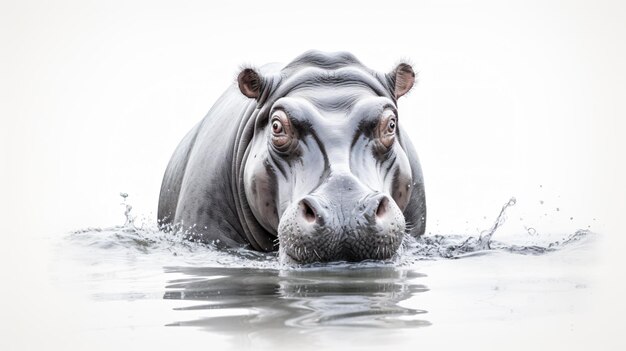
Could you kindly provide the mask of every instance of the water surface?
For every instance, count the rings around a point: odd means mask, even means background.
[[[77,332],[102,340],[110,347],[129,347],[125,334],[163,346],[180,337],[225,349],[245,347],[259,349],[296,347],[308,349],[351,347],[374,348],[392,344],[410,349],[416,345],[434,345],[442,342],[456,344],[462,339],[473,340],[487,330],[500,331],[500,335],[509,335],[501,327],[539,333],[548,321],[554,332],[570,332],[582,327],[591,293],[590,264],[593,260],[592,249],[595,235],[587,230],[565,234],[557,241],[523,245],[497,241],[494,235],[504,221],[507,208],[516,204],[513,198],[503,206],[492,227],[477,236],[459,235],[427,235],[419,239],[408,239],[403,243],[402,251],[393,261],[286,266],[279,264],[275,253],[260,253],[242,249],[226,251],[184,240],[182,235],[161,232],[151,225],[137,225],[129,215],[125,225],[108,228],[90,228],[74,232],[55,243],[57,249],[51,269],[56,287],[72,296],[71,304],[77,305]],[[526,342],[522,341],[507,348],[522,347]]]

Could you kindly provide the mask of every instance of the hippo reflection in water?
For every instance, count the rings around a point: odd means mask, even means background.
[[[310,51],[285,66],[268,65],[259,69],[245,68],[238,76],[238,87],[233,85],[219,99],[204,119],[187,134],[176,149],[166,169],[161,189],[158,212],[159,223],[165,228],[185,231],[192,240],[217,243],[229,247],[246,245],[254,250],[267,251],[279,250],[279,259],[285,263],[304,263],[338,261],[387,260],[395,255],[405,235],[420,236],[424,232],[426,212],[422,173],[416,153],[402,125],[402,118],[397,109],[397,100],[412,88],[416,77],[410,65],[401,63],[389,74],[378,73],[366,67],[351,54]]]
[[[177,308],[178,311],[195,311],[192,318],[185,320],[185,313],[177,317],[181,319],[167,325],[174,326],[195,326],[222,333],[242,333],[247,337],[249,333],[268,335],[268,330],[283,330],[290,327],[336,326],[345,327],[378,327],[411,328],[431,325],[426,318],[426,310],[408,307],[416,302],[406,303],[429,289],[422,282],[425,275],[414,271],[401,269],[391,266],[354,266],[329,266],[309,269],[287,270],[233,267],[165,267],[165,273],[177,275],[167,285],[163,299],[196,301],[196,303]],[[304,334],[298,334],[299,343]]]

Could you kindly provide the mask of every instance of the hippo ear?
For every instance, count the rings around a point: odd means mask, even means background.
[[[237,79],[239,88],[243,95],[249,98],[253,98],[258,100],[261,95],[261,91],[263,86],[263,77],[257,73],[254,69],[250,68],[244,68],[239,74]]]
[[[400,63],[389,75],[393,83],[395,98],[397,99],[409,92],[409,90],[413,87],[415,80],[415,74],[412,68],[409,64],[404,63]]]

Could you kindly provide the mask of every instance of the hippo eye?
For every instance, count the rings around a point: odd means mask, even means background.
[[[288,117],[282,110],[278,110],[273,113],[270,125],[272,131],[272,135],[271,139],[274,146],[278,148],[284,148],[289,145],[293,138],[293,134],[291,130],[291,126]]]
[[[283,132],[283,128],[282,123],[278,120],[274,120],[272,123],[272,130],[274,134],[280,134]]]
[[[395,118],[391,118],[393,119],[390,119],[387,125],[387,133],[394,133],[396,128],[396,122]]]
[[[378,132],[378,137],[380,141],[386,148],[390,148],[394,141],[397,127],[397,118],[393,112],[389,111],[382,117],[379,123]]]

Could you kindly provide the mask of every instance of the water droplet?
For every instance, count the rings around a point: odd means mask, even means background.
[[[544,203],[544,202],[545,201],[541,200],[539,201],[542,206]]]
[[[528,230],[527,231],[529,235],[534,236],[538,233],[537,232],[535,228],[530,227],[526,229]]]
[[[509,200],[508,205],[508,206],[512,206],[516,204],[516,199],[517,198],[513,197]]]

